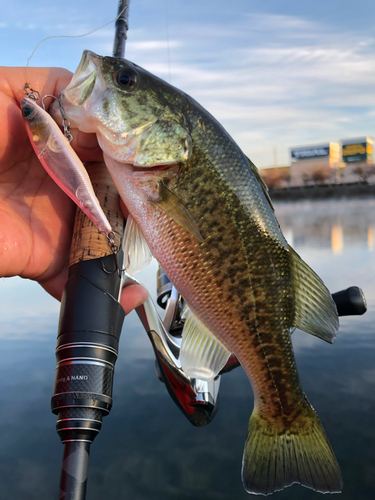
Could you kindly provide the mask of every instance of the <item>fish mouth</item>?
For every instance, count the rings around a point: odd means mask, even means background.
[[[73,128],[78,128],[84,132],[95,132],[95,129],[91,129],[90,125],[86,124],[84,119],[85,113],[82,109],[88,101],[90,97],[99,98],[104,89],[104,85],[101,78],[100,65],[101,57],[86,49],[83,53],[81,60],[68,86],[59,95],[62,107]],[[56,101],[50,106],[49,111],[56,122],[61,122],[61,111]]]
[[[82,106],[92,94],[94,89],[97,77],[99,73],[100,65],[100,56],[88,50],[85,50],[78,66],[68,87],[60,94],[62,98],[75,106]]]

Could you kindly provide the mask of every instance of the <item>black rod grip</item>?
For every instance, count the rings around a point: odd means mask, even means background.
[[[116,300],[120,289],[121,280],[117,272],[109,274],[104,271],[102,264],[107,271],[116,266],[112,255],[107,257],[78,263],[71,267],[68,281],[65,287],[62,300],[56,352],[57,366],[54,392],[51,402],[52,411],[58,415],[57,430],[62,441],[78,440],[93,441],[101,428],[102,417],[109,413],[112,405],[112,389],[115,363],[117,359],[119,339],[125,315],[123,308]]]

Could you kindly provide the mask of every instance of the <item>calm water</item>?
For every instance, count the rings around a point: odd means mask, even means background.
[[[205,428],[194,428],[186,421],[155,376],[151,346],[135,315],[130,315],[125,321],[115,379],[114,406],[110,415],[104,419],[102,431],[92,446],[89,473],[88,500],[106,499],[195,500],[199,499],[228,500],[249,498],[242,488],[240,474],[242,454],[247,425],[253,404],[251,388],[241,368],[222,377],[220,409],[213,422]],[[342,469],[345,485],[340,500],[374,499],[375,484],[375,200],[349,200],[347,201],[285,203],[276,205],[276,211],[287,239],[307,262],[317,271],[332,292],[354,285],[362,286],[368,301],[369,311],[362,317],[342,318],[340,332],[334,345],[329,345],[302,332],[295,332],[293,339],[299,369],[304,389],[320,417]],[[19,279],[1,279],[0,284],[0,436],[0,500],[57,498],[61,460],[63,449],[55,430],[56,417],[51,414],[49,405],[53,387],[55,364],[54,353],[59,305],[36,285]],[[296,485],[273,496],[279,499],[322,499],[321,495]],[[140,277],[153,292],[155,285],[155,264]]]

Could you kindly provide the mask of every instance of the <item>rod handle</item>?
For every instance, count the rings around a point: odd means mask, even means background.
[[[124,220],[120,206],[120,197],[104,162],[89,162],[84,165],[90,177],[95,193],[110,224],[115,235],[115,243],[120,249],[122,236],[124,228]],[[98,230],[86,215],[77,207],[76,215],[73,233],[69,265],[70,267],[76,263],[88,260],[105,257],[112,253],[110,246],[106,237],[98,231]]]

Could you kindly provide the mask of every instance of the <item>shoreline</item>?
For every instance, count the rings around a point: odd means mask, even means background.
[[[307,199],[314,200],[328,199],[333,198],[338,199],[342,198],[367,197],[375,196],[375,184],[370,184],[363,182],[357,182],[359,183],[347,184],[336,184],[312,186],[304,186],[276,189],[269,188],[269,195],[273,201],[290,201]]]

